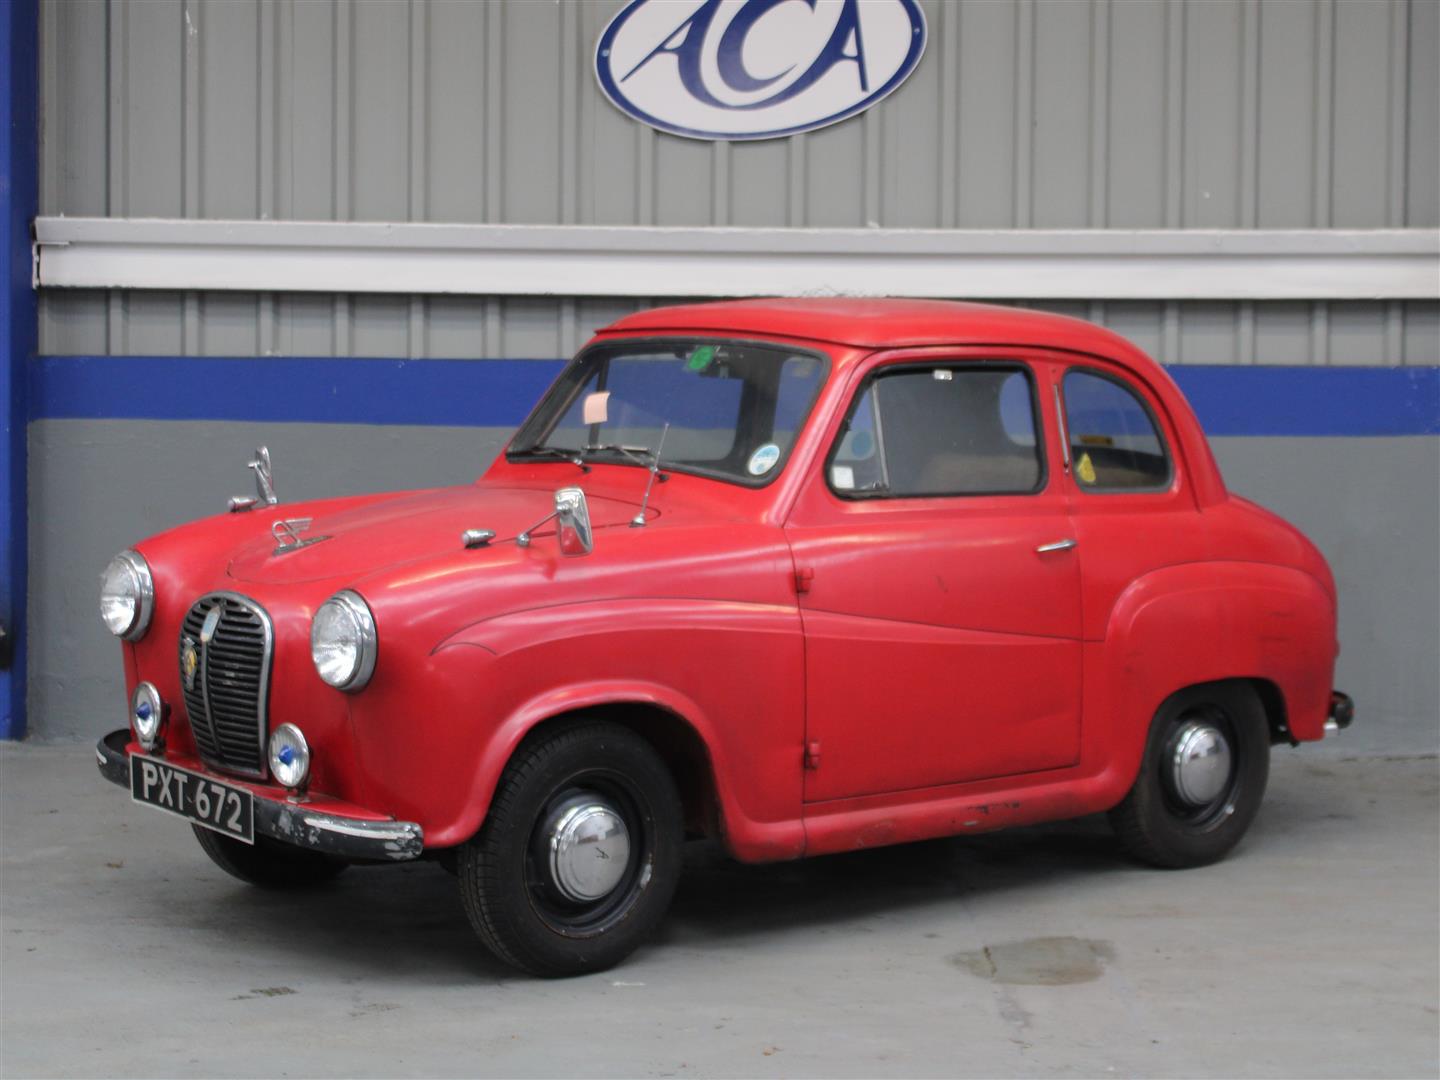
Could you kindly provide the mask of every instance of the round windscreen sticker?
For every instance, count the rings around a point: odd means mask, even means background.
[[[753,476],[762,476],[772,469],[778,461],[780,456],[780,449],[775,443],[768,443],[757,448],[750,458],[747,467],[749,473]]]

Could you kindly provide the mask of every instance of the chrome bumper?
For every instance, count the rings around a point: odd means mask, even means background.
[[[319,812],[285,801],[267,798],[257,792],[254,796],[255,833],[270,839],[340,859],[389,862],[414,860],[423,854],[423,831],[420,825],[410,822],[350,818]],[[130,741],[129,729],[118,729],[101,738],[96,747],[98,769],[104,778],[128,790],[130,785],[127,746]]]

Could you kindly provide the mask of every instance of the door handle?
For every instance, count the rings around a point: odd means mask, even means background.
[[[1040,545],[1036,548],[1036,552],[1041,554],[1062,551],[1071,549],[1077,546],[1077,540],[1070,538],[1066,538],[1060,540]]]

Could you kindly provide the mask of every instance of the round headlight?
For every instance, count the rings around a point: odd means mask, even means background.
[[[328,600],[318,609],[312,621],[311,638],[312,659],[321,679],[335,688],[351,692],[360,690],[370,679],[376,661],[377,639],[374,618],[364,600],[352,590],[344,590]]]
[[[310,762],[310,753],[307,742],[299,728],[292,724],[285,723],[278,726],[271,734],[268,750],[268,758],[271,774],[278,783],[287,788],[297,790],[303,788],[308,778]]]
[[[140,682],[132,695],[130,711],[131,723],[138,740],[146,751],[153,750],[158,742],[164,720],[164,705],[157,688],[149,682]]]
[[[141,637],[149,625],[154,605],[154,584],[148,565],[140,554],[133,550],[126,550],[112,559],[103,574],[100,601],[100,609],[102,620],[111,633],[127,640],[135,640]]]

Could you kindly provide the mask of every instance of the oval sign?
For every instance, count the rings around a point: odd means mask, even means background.
[[[827,126],[862,112],[896,89],[916,67],[924,50],[927,26],[917,0],[632,0],[608,23],[597,44],[595,66],[601,89],[618,108],[648,125],[677,135],[706,140],[752,140],[786,136]]]

